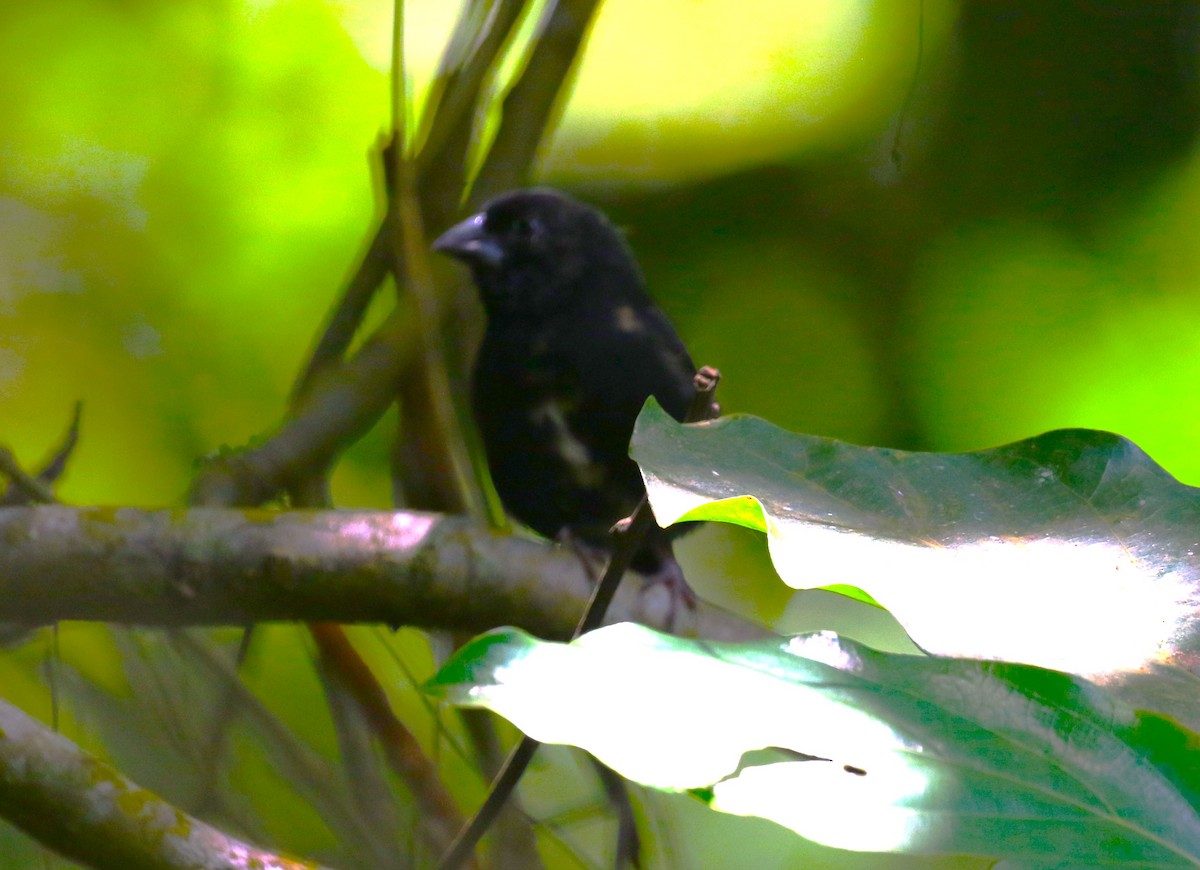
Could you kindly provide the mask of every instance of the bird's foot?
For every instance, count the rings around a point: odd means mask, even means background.
[[[675,633],[679,625],[681,615],[686,614],[693,617],[697,608],[698,598],[688,583],[678,562],[671,558],[665,560],[655,572],[644,576],[643,592],[646,593],[657,587],[663,588],[668,596],[664,626],[668,632]]]
[[[642,579],[643,606],[647,614],[662,615],[662,626],[667,632],[675,633],[680,626],[684,614],[695,615],[698,598],[688,583],[679,564],[667,545],[664,552],[659,553],[656,567],[640,565],[634,569]],[[608,566],[610,555],[609,550],[595,545],[564,527],[556,536],[556,541],[574,554],[593,585],[599,584]],[[619,534],[630,522],[628,517],[614,524],[613,531]],[[667,598],[664,603],[656,593],[660,588]],[[649,596],[654,596],[656,600],[650,601]]]
[[[606,568],[608,557],[607,551],[592,546],[571,532],[569,528],[563,527],[555,537],[556,541],[575,555],[593,585],[599,583]]]

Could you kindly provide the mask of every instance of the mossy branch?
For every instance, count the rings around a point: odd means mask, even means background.
[[[319,870],[315,864],[291,860],[243,843],[185,813],[130,780],[106,762],[86,752],[5,701],[0,701],[0,815],[55,851],[101,870],[234,870],[251,866],[271,870]]]
[[[238,510],[234,509],[151,510],[43,505],[0,509],[0,622],[35,624],[74,619],[161,626],[235,625],[284,620],[394,624],[475,632],[510,623],[547,638],[569,637],[593,585],[574,553],[545,543],[497,533],[464,517],[419,512]],[[615,600],[611,620],[634,620],[662,627],[669,617],[658,595],[645,595],[636,582]],[[691,633],[716,639],[758,638],[763,631],[717,609],[700,605]]]

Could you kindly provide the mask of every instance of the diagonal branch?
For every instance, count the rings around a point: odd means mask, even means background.
[[[475,206],[505,190],[527,184],[537,150],[548,137],[572,83],[581,55],[581,49],[600,5],[599,0],[552,0],[543,18],[536,42],[520,75],[503,99],[501,124],[472,187],[470,201]]]
[[[122,776],[120,772],[6,702],[0,700],[0,814],[48,847],[100,870],[196,870],[236,870],[250,866],[271,870],[311,870],[315,865],[293,861],[239,841],[187,814]]]
[[[72,418],[62,443],[42,469],[34,475],[30,475],[21,467],[16,458],[8,448],[0,447],[0,477],[7,477],[12,483],[8,488],[0,487],[0,506],[40,503],[53,503],[58,501],[51,486],[62,474],[78,442],[82,403],[78,400],[74,406]]]
[[[474,0],[464,7],[454,34],[449,42],[429,100],[427,131],[418,139],[418,183],[427,218],[434,229],[443,228],[450,223],[461,201],[466,185],[468,165],[478,107],[489,76],[498,65],[506,44],[510,42],[524,5],[523,0]]]
[[[350,443],[370,429],[394,399],[398,382],[421,350],[412,298],[399,299],[396,309],[345,365],[319,373],[310,390],[300,397],[291,415],[276,434],[254,449],[211,460],[197,475],[188,498],[192,503],[213,506],[259,504],[274,497],[291,482],[310,476],[314,469],[324,468]]]
[[[396,310],[347,363],[337,366],[333,362],[348,340],[370,294],[394,263],[390,240],[394,211],[389,205],[389,214],[374,236],[348,292],[348,299],[299,383],[295,405],[277,433],[253,449],[210,461],[196,477],[190,495],[191,503],[215,506],[263,503],[329,465],[345,447],[367,431],[395,398],[397,387],[423,357],[417,306],[409,293],[401,296]],[[534,157],[561,102],[599,0],[555,0],[549,9],[522,73],[503,100],[504,111],[495,141],[481,167],[472,196],[474,201],[527,181]],[[421,191],[420,204],[434,231],[448,223],[461,192],[424,188],[431,178],[445,179],[445,161],[462,165],[457,152],[469,139],[467,123],[474,115],[464,107],[480,98],[483,84],[509,39],[522,5],[518,0],[494,0],[483,19],[468,19],[468,25],[478,28],[465,61],[447,71],[444,117],[434,117],[415,183]]]

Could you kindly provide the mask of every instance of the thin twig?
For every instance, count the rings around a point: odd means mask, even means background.
[[[640,867],[639,860],[641,852],[641,840],[637,828],[634,809],[625,780],[613,770],[588,753],[587,757],[591,763],[604,791],[607,800],[616,810],[618,832],[614,860],[615,868]]]
[[[214,710],[208,732],[203,741],[202,756],[206,762],[200,769],[199,782],[195,804],[197,812],[203,813],[216,806],[218,795],[218,783],[221,765],[230,732],[236,720],[237,701],[241,690],[240,676],[250,651],[255,633],[253,624],[242,630],[234,660],[234,678],[221,685],[221,694],[214,706]]]
[[[10,480],[13,488],[22,495],[21,504],[30,502],[44,504],[56,503],[57,498],[49,486],[25,471],[8,448],[0,448],[0,472]]]
[[[380,763],[374,737],[359,706],[318,653],[312,660],[329,713],[338,748],[338,757],[344,781],[352,784],[348,795],[358,814],[373,831],[386,832],[390,845],[386,852],[375,856],[371,865],[374,870],[407,870],[414,865],[418,846],[416,825],[406,824],[407,819],[415,820],[413,814],[400,807],[390,786],[388,771]]]
[[[340,363],[361,325],[372,298],[383,282],[390,266],[389,249],[389,236],[390,216],[386,213],[335,308],[324,331],[305,368],[293,387],[291,400],[293,405],[308,391],[321,372]]]
[[[0,474],[9,478],[12,486],[0,492],[0,507],[33,503],[57,503],[58,499],[50,485],[56,481],[63,471],[78,442],[81,417],[82,402],[78,401],[74,405],[71,420],[62,442],[51,459],[36,475],[30,475],[24,470],[9,449],[0,447]]]
[[[477,845],[512,794],[537,750],[540,741],[525,735],[506,760],[487,797],[466,828],[461,831],[451,848],[438,863],[439,870],[452,870],[461,866],[474,852]],[[572,640],[599,626],[645,534],[655,521],[644,495],[627,522],[621,522],[613,529],[614,549],[606,570],[572,636]],[[709,419],[713,408],[713,395],[720,379],[719,371],[706,365],[698,371],[694,379],[696,394],[684,422],[696,422]]]
[[[329,623],[316,623],[309,626],[322,660],[336,665],[332,673],[354,700],[379,739],[387,764],[400,779],[408,785],[421,811],[421,817],[435,847],[446,848],[453,832],[462,822],[462,815],[453,799],[445,789],[414,736],[395,715],[382,688],[366,663],[351,644],[340,625]]]
[[[77,400],[74,405],[70,422],[62,442],[52,458],[37,474],[37,479],[46,484],[55,483],[65,470],[66,466],[78,443],[80,428],[82,408],[82,401]]]
[[[618,587],[646,533],[655,522],[647,497],[644,495],[627,522],[620,522],[613,530],[615,544],[613,554],[589,604],[572,636],[573,640],[601,625]],[[713,408],[713,396],[720,379],[719,372],[714,368],[704,365],[694,377],[695,394],[684,420],[687,424],[709,419]]]
[[[438,864],[439,870],[456,870],[470,860],[479,841],[496,818],[518,784],[541,742],[524,735],[507,758],[491,787],[487,798],[467,827],[463,829]]]
[[[214,679],[234,688],[236,699],[236,714],[261,734],[271,757],[272,767],[286,776],[295,789],[352,848],[378,856],[391,847],[385,833],[375,831],[342,800],[342,796],[329,787],[335,773],[330,761],[299,739],[296,734],[265,705],[254,692],[239,679],[232,665],[209,646],[187,632],[173,632],[168,636],[171,642]]]

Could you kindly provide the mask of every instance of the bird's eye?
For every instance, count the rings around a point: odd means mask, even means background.
[[[521,241],[531,241],[539,235],[541,230],[541,225],[537,218],[527,217],[515,217],[512,222],[509,229],[511,236],[515,239]]]

